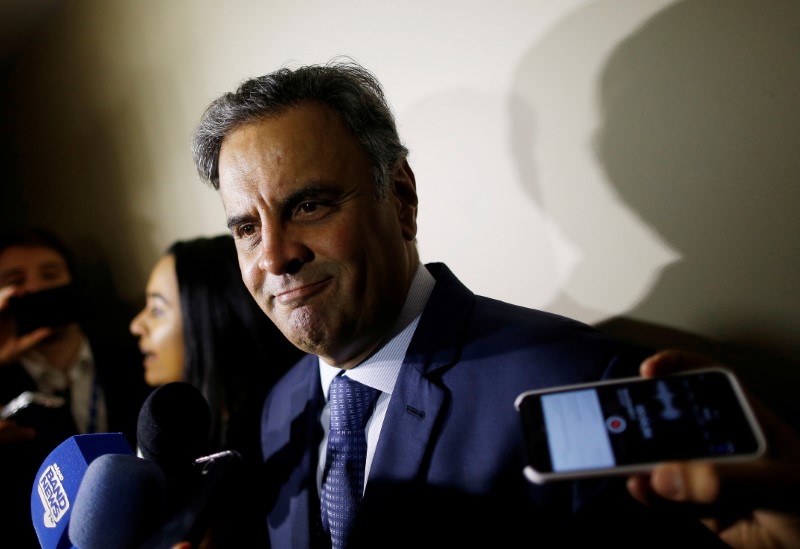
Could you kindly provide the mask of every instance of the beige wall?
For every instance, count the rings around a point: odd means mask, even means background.
[[[475,292],[597,323],[618,317],[780,355],[772,361],[751,363],[749,376],[794,374],[800,355],[800,290],[798,279],[800,228],[800,2],[785,0],[539,0],[484,2],[409,0],[404,2],[212,0],[71,0],[39,23],[4,67],[5,155],[9,176],[3,183],[3,225],[29,220],[59,230],[76,248],[108,260],[123,298],[138,304],[151,264],[173,239],[224,232],[223,213],[217,195],[198,181],[188,152],[191,132],[207,103],[244,79],[289,63],[323,62],[337,54],[349,54],[375,72],[385,84],[411,155],[421,199],[419,240],[424,261],[445,260]]]

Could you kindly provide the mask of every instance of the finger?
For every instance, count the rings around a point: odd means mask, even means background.
[[[655,377],[688,370],[711,366],[715,362],[712,358],[697,354],[675,349],[669,349],[660,351],[642,361],[640,368],[640,374],[644,377]]]
[[[675,510],[679,508],[681,513],[691,513],[699,518],[703,517],[707,517],[713,514],[710,510],[710,506],[681,500],[674,500],[668,499],[658,494],[654,489],[652,483],[652,479],[648,473],[629,477],[626,484],[627,490],[633,499],[644,505],[658,507],[670,510]]]
[[[40,342],[53,333],[52,329],[47,327],[42,327],[22,336],[16,337],[12,335],[4,337],[0,346],[0,366],[6,365],[18,360],[20,356],[37,345]]]
[[[46,327],[42,327],[18,337],[18,346],[21,353],[26,351],[32,348],[52,334],[52,328]]]
[[[650,486],[650,480],[649,475],[635,475],[627,478],[626,486],[629,493],[634,499],[644,504],[651,504],[654,494]]]
[[[4,309],[10,297],[15,293],[16,289],[14,286],[5,286],[0,289],[0,310]]]
[[[799,508],[796,495],[800,487],[800,474],[797,463],[763,459],[741,464],[716,464],[708,462],[673,463],[656,467],[650,474],[650,489],[660,497],[671,501],[713,506],[760,508],[782,510]]]
[[[663,498],[671,501],[707,504],[716,502],[719,497],[720,487],[719,478],[710,464],[705,462],[693,466],[686,464],[671,463],[655,467],[650,476],[650,484],[654,493]]]
[[[702,520],[711,530],[716,532],[718,527],[717,521],[723,516],[739,516],[750,513],[753,509],[751,505],[740,506],[738,511],[726,502],[720,503],[717,495],[719,486],[713,477],[699,475],[699,484],[687,486],[687,480],[681,476],[680,466],[676,470],[670,464],[655,468],[649,475],[639,475],[628,478],[627,487],[629,494],[637,501],[645,505],[675,510],[679,508],[681,513],[688,513]]]

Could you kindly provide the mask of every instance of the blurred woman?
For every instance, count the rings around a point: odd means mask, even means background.
[[[302,354],[281,333],[255,302],[242,281],[233,237],[228,234],[177,241],[172,244],[152,269],[147,286],[145,306],[130,323],[130,331],[139,338],[139,347],[144,356],[145,380],[152,388],[175,381],[187,382],[199,389],[209,403],[211,414],[210,452],[233,448],[242,455],[245,465],[255,478],[261,462],[260,439],[260,417],[263,400],[270,387]],[[263,527],[263,515],[236,520],[245,528]],[[237,533],[243,541],[252,541],[255,534]],[[249,486],[256,499],[260,495],[256,486]]]

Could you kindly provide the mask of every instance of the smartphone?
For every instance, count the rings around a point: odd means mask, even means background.
[[[766,450],[765,438],[734,374],[725,368],[708,368],[656,378],[635,377],[522,392],[515,401],[515,408],[519,411],[526,444],[527,462],[523,473],[533,483],[611,475],[624,475],[647,471],[658,463],[679,460],[745,460],[760,457]]]
[[[30,332],[40,327],[56,327],[65,325],[78,320],[82,304],[76,285],[70,284],[61,286],[13,297],[9,301],[9,309],[16,322],[17,330],[17,335],[22,335]]]
[[[63,397],[30,391],[25,391],[13,399],[3,407],[0,413],[0,418],[4,419],[13,420],[23,426],[34,426],[43,425],[52,417],[54,412],[59,412],[64,406],[66,402]]]

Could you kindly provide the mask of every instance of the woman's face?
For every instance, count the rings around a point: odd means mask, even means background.
[[[131,321],[130,328],[131,333],[139,338],[139,348],[144,355],[145,381],[149,386],[157,386],[184,379],[184,348],[183,325],[174,256],[169,254],[162,257],[153,268],[147,284],[145,308]]]

